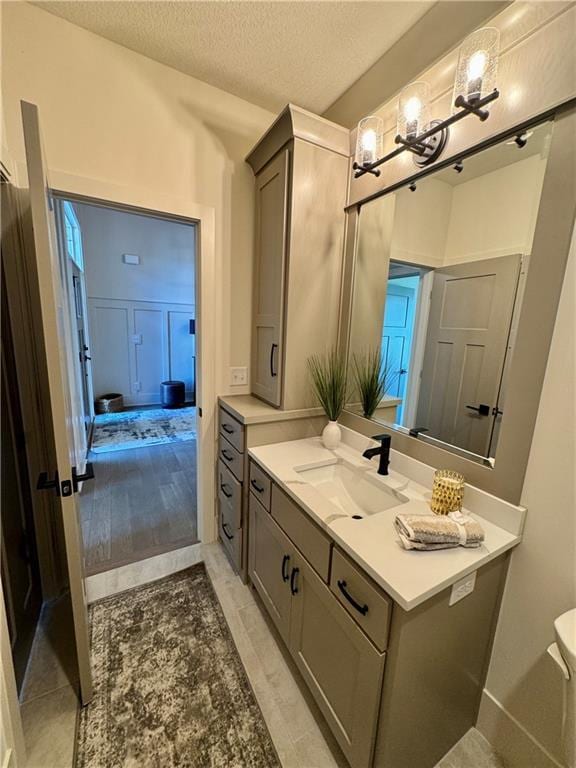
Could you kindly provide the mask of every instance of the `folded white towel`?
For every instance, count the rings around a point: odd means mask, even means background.
[[[484,532],[479,523],[469,516],[459,512],[453,512],[445,516],[435,515],[420,515],[400,514],[396,516],[394,523],[404,549],[433,550],[463,546],[468,548],[479,547],[484,539]]]

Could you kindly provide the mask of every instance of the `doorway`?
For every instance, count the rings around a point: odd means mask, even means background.
[[[91,576],[198,543],[196,389],[196,222],[108,203],[58,194],[57,213],[60,254],[68,288],[70,358],[75,370],[76,406],[88,437],[86,459],[95,478],[83,486],[79,499],[86,576]],[[181,393],[175,408],[166,409],[164,381]]]
[[[418,371],[417,358],[417,337],[416,330],[421,321],[421,316],[427,312],[423,300],[423,288],[428,269],[391,260],[388,275],[381,347],[381,356],[383,368],[386,372],[386,396],[399,401],[396,410],[396,423],[403,426],[411,416],[412,391],[418,384],[418,375],[414,376],[414,371]]]

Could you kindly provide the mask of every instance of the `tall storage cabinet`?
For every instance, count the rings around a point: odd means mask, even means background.
[[[348,173],[349,134],[347,130],[290,104],[247,157],[256,177],[256,217],[251,382],[253,394],[272,405],[286,410],[309,407],[312,403],[307,370],[307,358],[313,354],[322,353],[337,343],[338,319]]]
[[[256,178],[256,252],[254,294],[252,369],[252,392],[273,406],[281,405],[282,357],[280,353],[283,330],[283,306],[287,237],[288,201],[288,181],[290,154],[289,148],[278,153]]]

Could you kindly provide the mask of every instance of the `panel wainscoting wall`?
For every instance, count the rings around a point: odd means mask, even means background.
[[[169,379],[177,379],[185,382],[187,400],[191,399],[194,388],[195,335],[190,334],[190,320],[195,318],[194,304],[177,304],[157,302],[144,302],[90,297],[88,301],[92,341],[93,375],[95,397],[111,392],[121,393],[127,406],[160,404],[160,382]]]

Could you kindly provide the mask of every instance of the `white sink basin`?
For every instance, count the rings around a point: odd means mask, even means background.
[[[312,467],[294,468],[300,477],[333,503],[344,514],[351,517],[363,517],[375,514],[407,502],[408,498],[402,494],[388,487],[376,477],[365,470],[355,466],[342,459],[326,464]]]

